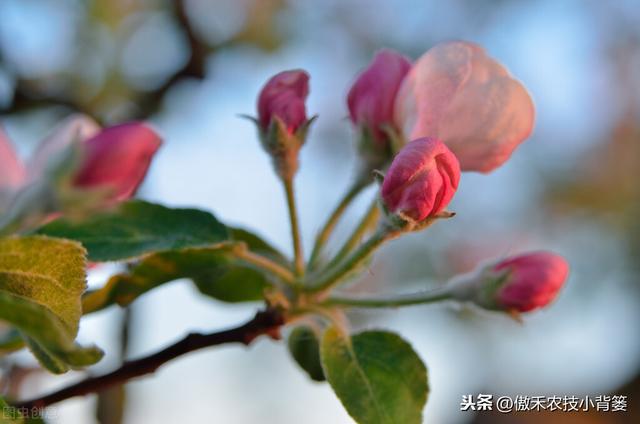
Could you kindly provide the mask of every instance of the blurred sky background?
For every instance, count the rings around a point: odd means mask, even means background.
[[[450,209],[459,213],[453,220],[387,245],[354,290],[400,291],[433,286],[488,259],[532,249],[553,249],[569,258],[572,277],[554,305],[517,323],[504,316],[446,304],[384,312],[354,312],[354,328],[381,327],[395,329],[413,344],[429,367],[431,392],[424,416],[428,423],[532,422],[542,416],[499,416],[458,411],[462,394],[576,395],[629,394],[633,411],[627,418],[611,413],[574,416],[558,413],[544,415],[545,422],[639,422],[640,390],[640,260],[640,187],[640,6],[637,1],[557,0],[523,1],[349,0],[183,0],[0,0],[0,120],[24,157],[59,119],[74,110],[88,113],[105,123],[148,118],[165,139],[139,196],[173,206],[193,206],[211,210],[223,221],[253,229],[287,252],[291,251],[283,192],[257,140],[254,126],[237,115],[255,113],[256,94],[271,75],[285,69],[304,68],[312,75],[308,112],[320,116],[301,155],[302,167],[296,182],[306,251],[310,250],[314,234],[348,185],[356,164],[352,130],[347,115],[345,96],[355,76],[381,47],[392,47],[415,59],[440,40],[463,39],[480,43],[528,87],[536,104],[537,120],[533,136],[518,149],[511,160],[490,175],[465,173]],[[197,352],[166,365],[151,377],[129,383],[124,423],[352,423],[327,385],[311,382],[290,359],[284,345],[263,338],[249,348],[229,346]],[[228,305],[200,296],[187,281],[170,283],[138,300],[130,313],[128,358],[151,353],[194,330],[211,330],[240,323],[250,317],[259,305]],[[106,372],[119,364],[122,310],[112,308],[84,319],[79,340],[104,347],[108,356],[93,371]],[[97,423],[96,396],[56,405],[54,423]],[[66,385],[80,374],[51,378],[38,374],[26,378],[20,392],[25,396]],[[338,234],[344,236],[366,208],[375,191],[369,190],[354,204]],[[90,284],[101,285],[111,269],[103,268],[92,274]],[[21,353],[16,360],[28,366],[31,357]],[[97,414],[108,423],[109,406]],[[101,406],[114,401],[104,395]]]

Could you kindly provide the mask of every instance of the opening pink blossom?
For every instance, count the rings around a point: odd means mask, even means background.
[[[404,80],[395,102],[395,122],[408,140],[427,136],[441,139],[457,156],[463,171],[489,172],[503,164],[513,152],[531,133],[534,120],[534,105],[526,89],[499,63],[487,55],[481,47],[469,42],[455,41],[436,45],[418,59]]]

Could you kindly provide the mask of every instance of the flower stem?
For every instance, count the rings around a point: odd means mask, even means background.
[[[321,254],[323,248],[337,224],[349,205],[354,199],[369,183],[362,178],[358,178],[345,194],[329,217],[316,237],[313,249],[309,261],[309,268],[313,268],[316,266]]]
[[[397,237],[402,232],[390,228],[386,226],[381,226],[371,237],[371,238],[350,255],[343,263],[329,270],[329,272],[322,277],[312,286],[307,289],[311,292],[316,292],[330,289],[341,281],[348,273],[362,265],[380,245],[387,241]]]
[[[263,256],[254,253],[246,249],[239,249],[234,253],[238,258],[261,269],[277,276],[286,283],[291,284],[295,284],[295,276],[289,269]]]
[[[294,268],[296,276],[301,277],[304,275],[305,266],[304,261],[303,247],[302,246],[296,205],[293,184],[293,178],[284,178],[283,182],[286,194],[291,230],[294,254]]]
[[[366,298],[353,298],[331,297],[321,304],[327,306],[342,306],[364,308],[388,308],[433,303],[445,300],[451,299],[452,296],[445,287],[434,289],[434,290],[418,293],[409,294],[386,299]]]
[[[346,242],[327,267],[327,268],[331,268],[337,265],[351,252],[356,248],[366,234],[375,226],[378,221],[380,211],[377,204],[377,201],[373,201],[360,223]]]

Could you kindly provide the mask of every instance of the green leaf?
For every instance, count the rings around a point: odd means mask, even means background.
[[[130,265],[126,272],[111,277],[105,286],[98,290],[88,293],[83,300],[84,313],[96,311],[116,303],[122,306],[128,305],[141,295],[159,286],[181,278],[191,279],[198,289],[204,294],[226,302],[236,302],[262,300],[267,280],[262,273],[236,260],[233,251],[238,245],[231,243],[223,243],[207,247],[191,248],[162,252],[146,256],[137,262]]]
[[[396,334],[383,331],[368,331],[357,334],[351,338],[339,328],[331,327],[326,330],[321,343],[321,358],[324,371],[330,384],[347,411],[358,423],[365,424],[393,423],[402,424],[422,423],[422,409],[426,402],[428,392],[427,373],[426,367],[410,345]]]
[[[228,229],[210,213],[195,209],[173,209],[142,201],[137,200],[122,203],[115,209],[80,221],[61,218],[50,223],[39,229],[36,233],[80,241],[88,251],[90,260],[98,262],[130,259],[154,252],[191,247],[201,247],[228,240],[229,234]]]
[[[18,409],[8,405],[2,397],[0,397],[0,424],[20,424],[24,423],[24,420]]]
[[[73,342],[77,334],[81,310],[81,295],[85,288],[85,250],[76,242],[39,236],[0,239],[0,319],[8,323],[18,331],[36,356],[46,368],[55,373],[65,372],[70,368],[83,367],[94,363],[101,359],[102,353],[97,347],[82,347]]]
[[[321,382],[326,380],[325,378],[320,359],[320,350],[318,338],[315,331],[311,328],[306,326],[300,326],[293,329],[288,338],[288,348],[293,358],[298,364],[309,376],[312,380]]]
[[[217,257],[220,261],[218,271],[206,270],[211,264],[202,264],[199,271],[192,266],[194,265],[189,265],[191,278],[194,283],[201,293],[221,301],[233,303],[252,301],[258,301],[264,299],[264,291],[268,284],[266,277],[259,271],[243,265],[235,264],[223,255]]]

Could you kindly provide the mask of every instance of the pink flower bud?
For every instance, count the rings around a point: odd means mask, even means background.
[[[395,110],[396,122],[407,139],[429,136],[442,140],[457,155],[462,171],[489,172],[501,165],[509,158],[516,147],[530,135],[534,120],[534,107],[528,92],[521,83],[514,79],[504,67],[486,54],[482,48],[472,43],[457,41],[437,45],[424,54],[415,64],[403,82],[396,99]]]
[[[554,300],[565,281],[568,275],[569,267],[565,259],[558,255],[548,252],[541,251],[521,255],[504,260],[495,265],[492,270],[498,273],[506,273],[505,280],[496,294],[496,302],[502,309],[525,312],[546,306]]]
[[[106,128],[82,144],[84,148],[82,165],[76,174],[74,180],[74,186],[85,188],[106,188],[114,191],[110,198],[114,201],[122,201],[133,195],[145,176],[151,160],[161,143],[159,136],[147,125],[140,123],[129,123]]]
[[[361,73],[349,91],[347,101],[351,120],[355,125],[368,129],[375,140],[380,143],[387,139],[384,131],[385,125],[395,129],[394,118],[394,102],[402,81],[411,67],[411,62],[404,56],[390,49],[383,49],[377,53],[368,68]]]
[[[403,219],[419,222],[444,210],[452,198],[458,186],[460,175],[459,163],[454,154],[441,142],[434,138],[421,138],[407,144],[394,159],[385,177],[382,185],[381,196],[384,203],[389,212],[399,215]]]
[[[279,118],[285,125],[289,133],[293,133],[303,124],[307,121],[305,106],[305,100],[309,92],[309,76],[305,71],[299,70],[292,70],[282,72],[272,77],[263,88],[258,99],[258,119],[260,126],[263,131],[267,131],[272,121],[275,117]]]

